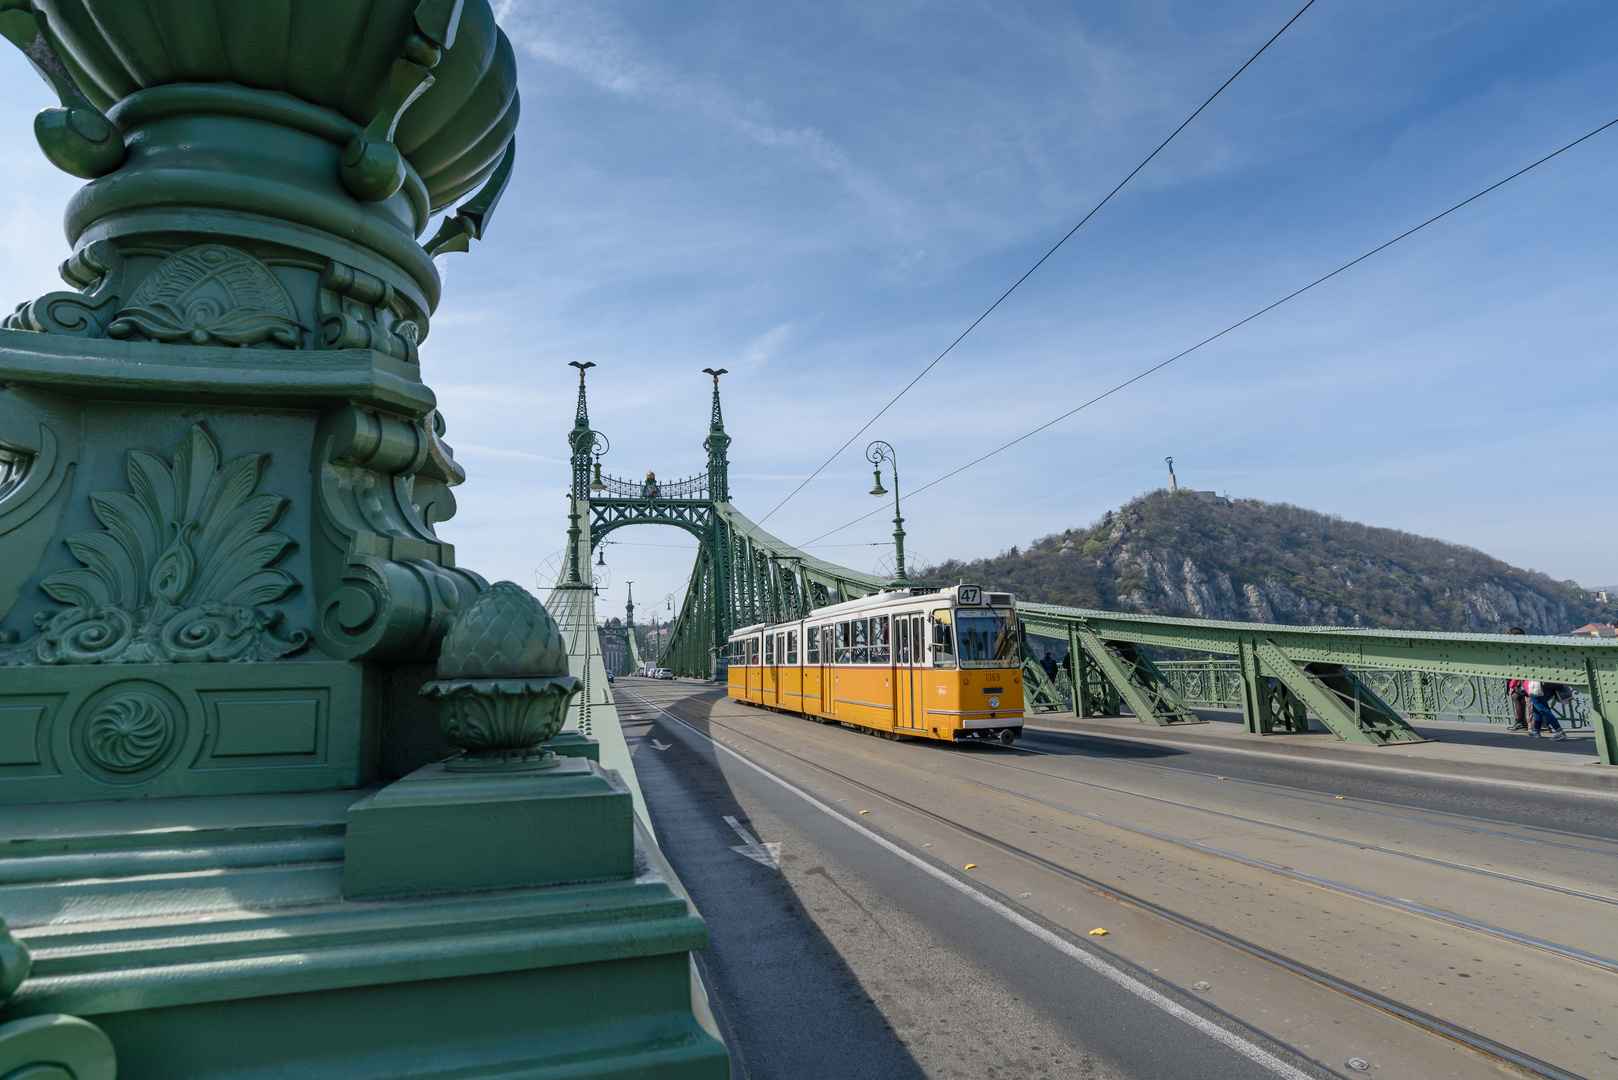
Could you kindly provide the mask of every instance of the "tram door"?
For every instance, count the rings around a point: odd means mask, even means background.
[[[784,684],[788,676],[786,649],[786,634],[777,633],[775,637],[776,648],[775,652],[776,666],[773,670],[773,694],[767,699],[771,705],[780,705],[786,696]]]
[[[921,706],[917,701],[920,663],[923,649],[920,617],[897,616],[894,620],[895,644],[896,726],[903,728],[916,728],[921,726]]]
[[[834,661],[832,627],[828,625],[821,628],[821,645],[820,712],[828,717],[835,714],[834,694],[835,674],[832,665]]]

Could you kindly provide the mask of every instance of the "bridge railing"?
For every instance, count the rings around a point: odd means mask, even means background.
[[[1344,740],[1376,745],[1424,740],[1407,720],[1456,716],[1505,721],[1510,715],[1505,683],[1511,677],[1564,683],[1575,691],[1574,700],[1556,707],[1563,719],[1592,728],[1602,763],[1618,766],[1618,642],[1560,637],[1438,633],[1296,626],[1172,618],[1022,603],[1018,611],[1030,635],[1067,640],[1075,668],[1065,693],[1082,716],[1126,706],[1141,721],[1156,724],[1197,723],[1191,705],[1240,706],[1247,729],[1256,734],[1305,729],[1311,715]],[[1212,654],[1212,660],[1154,660],[1157,650]]]
[[[1506,678],[1432,671],[1395,671],[1355,668],[1356,672],[1389,705],[1409,719],[1466,721],[1508,724],[1514,719]],[[1157,661],[1172,686],[1189,705],[1211,708],[1241,708],[1243,691],[1239,663],[1233,659]],[[1552,709],[1561,721],[1577,729],[1590,727],[1590,698],[1577,690],[1569,701],[1553,700]]]
[[[590,497],[594,501],[610,498],[621,499],[667,499],[704,500],[708,498],[709,484],[708,474],[704,473],[696,476],[670,481],[655,481],[651,488],[646,481],[636,481],[602,474],[597,481],[603,486],[601,491],[592,490]]]

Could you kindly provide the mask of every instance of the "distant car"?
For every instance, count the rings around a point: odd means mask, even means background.
[[[608,678],[609,684],[615,682],[616,675],[612,673],[608,673]]]
[[[656,678],[664,680],[671,680],[675,678],[669,669],[663,668],[658,668],[656,674]]]

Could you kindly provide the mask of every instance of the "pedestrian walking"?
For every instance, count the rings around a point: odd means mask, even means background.
[[[1041,666],[1045,672],[1047,677],[1054,683],[1056,679],[1057,671],[1057,664],[1054,659],[1051,651],[1047,650],[1041,662]]]
[[[1525,680],[1511,679],[1508,683],[1508,694],[1512,711],[1512,722],[1509,731],[1528,731],[1529,709],[1528,698],[1524,686]],[[1525,635],[1525,630],[1520,627],[1512,627],[1507,631],[1507,635]]]
[[[1537,680],[1526,680],[1525,689],[1534,715],[1529,737],[1539,737],[1543,728],[1555,733],[1551,736],[1554,741],[1566,740],[1566,734],[1561,728],[1558,720],[1551,707],[1552,701],[1572,698],[1571,689],[1561,684]]]

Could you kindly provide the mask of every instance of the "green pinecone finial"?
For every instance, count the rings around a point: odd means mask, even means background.
[[[445,764],[452,771],[543,769],[558,764],[555,755],[541,746],[561,730],[567,705],[583,684],[569,674],[566,645],[554,620],[535,596],[508,580],[489,587],[460,615],[444,640],[437,668],[438,679],[423,686],[422,694],[439,699],[443,731],[463,751]]]

